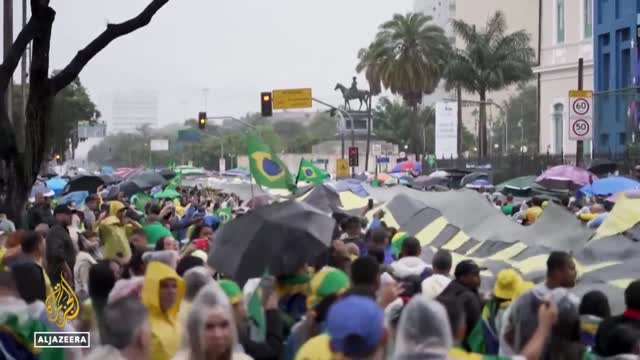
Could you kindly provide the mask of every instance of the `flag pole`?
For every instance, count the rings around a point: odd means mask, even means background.
[[[301,170],[301,166],[304,160],[304,157],[301,157],[301,158],[298,171],[295,182],[296,187],[297,186],[299,179],[300,172]]]

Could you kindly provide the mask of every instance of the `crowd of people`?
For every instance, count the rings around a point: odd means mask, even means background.
[[[606,294],[594,289],[578,299],[572,292],[577,278],[575,260],[566,252],[552,252],[547,259],[546,280],[538,285],[526,281],[514,268],[497,273],[491,293],[481,292],[484,268],[470,259],[455,263],[451,252],[440,249],[426,262],[419,240],[385,224],[383,210],[371,214],[372,220],[335,212],[336,226],[330,248],[291,274],[267,274],[240,284],[216,270],[207,255],[216,245],[216,234],[225,224],[217,214],[219,209],[229,209],[233,216],[245,216],[247,209],[236,195],[181,190],[181,198],[169,201],[150,200],[141,212],[129,198],[105,201],[97,194],[91,195],[81,207],[74,204],[51,205],[51,200],[39,193],[26,212],[26,229],[21,230],[8,218],[0,216],[0,345],[0,358],[14,359],[43,357],[46,352],[35,351],[25,334],[8,331],[9,312],[24,308],[29,317],[51,322],[43,314],[44,305],[62,282],[69,283],[81,304],[80,315],[65,325],[65,331],[86,331],[91,333],[91,348],[64,350],[64,359],[142,359],[301,360],[344,359],[553,359],[638,358],[640,354],[640,280],[632,282],[625,291],[626,311],[613,317]],[[49,331],[61,330],[49,323]]]

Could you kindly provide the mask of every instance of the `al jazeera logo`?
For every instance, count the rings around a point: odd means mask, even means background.
[[[48,318],[53,323],[62,330],[68,322],[72,321],[78,317],[80,310],[80,303],[75,293],[64,277],[65,276],[61,276],[61,281],[55,285],[53,291],[46,299],[45,305]],[[34,332],[34,348],[90,348],[90,336],[89,332],[76,332],[61,331],[57,332]]]

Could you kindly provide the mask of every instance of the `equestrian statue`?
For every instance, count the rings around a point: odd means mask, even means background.
[[[368,105],[370,94],[370,92],[366,90],[361,90],[357,88],[357,81],[354,75],[351,87],[349,89],[340,83],[337,83],[334,90],[341,90],[345,103],[345,109],[351,110],[350,101],[353,100],[360,100],[360,106],[358,109],[359,112],[362,108],[363,104],[364,104],[366,110],[368,110]]]

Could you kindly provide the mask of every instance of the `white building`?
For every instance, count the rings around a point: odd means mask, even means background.
[[[449,40],[451,45],[455,46],[456,39],[451,26],[451,19],[455,18],[456,10],[456,0],[416,0],[414,6],[414,11],[417,12],[422,13],[433,18],[432,22],[445,30],[445,34]],[[422,104],[432,106],[437,102],[443,99],[453,97],[444,88],[444,81],[441,82],[437,89],[430,95],[424,96]]]
[[[593,90],[594,73],[593,62],[593,5],[592,0],[544,0],[542,8],[541,63],[534,70],[540,77],[540,91],[541,95],[539,104],[540,120],[540,151],[558,154],[576,154],[576,142],[569,139],[568,102],[568,92],[573,89],[577,89],[578,69],[578,58],[584,58],[584,90]],[[585,154],[591,152],[591,141],[585,141]]]
[[[144,90],[130,90],[128,91],[118,91],[112,95],[110,112],[105,118],[107,122],[107,130],[109,134],[122,133],[134,133],[141,127],[146,124],[155,127],[159,124],[158,111],[158,97],[156,92]]]

